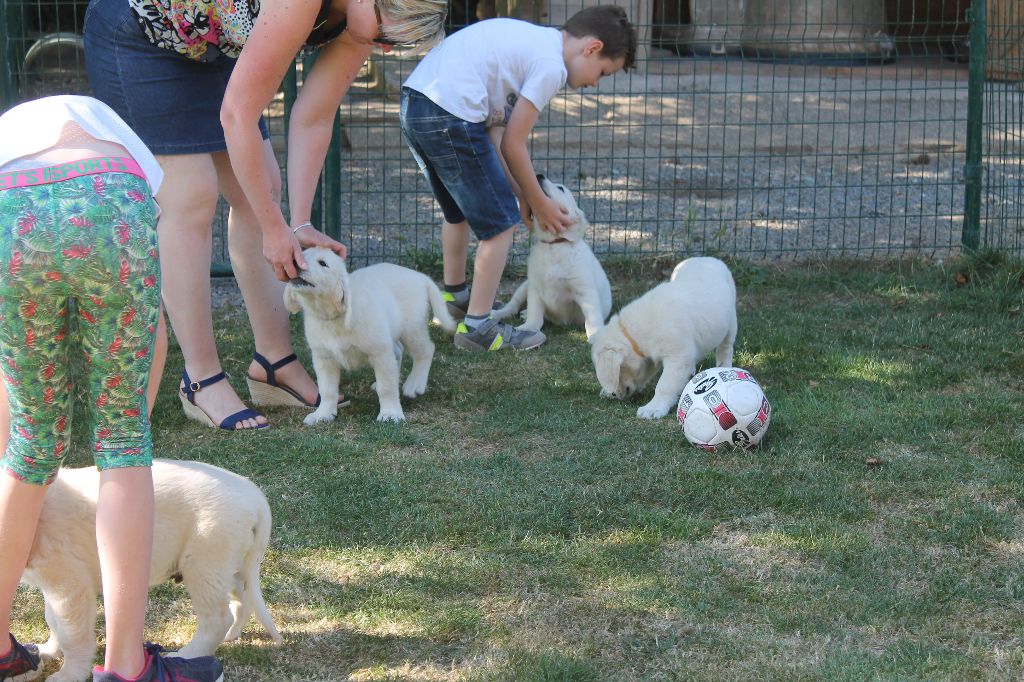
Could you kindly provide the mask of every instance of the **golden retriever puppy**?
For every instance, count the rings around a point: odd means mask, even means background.
[[[566,209],[575,221],[562,235],[547,233],[535,223],[532,233],[531,249],[527,264],[527,279],[517,289],[507,304],[492,314],[499,320],[517,314],[526,305],[526,319],[521,328],[537,332],[542,328],[545,318],[557,324],[579,326],[584,326],[588,339],[603,325],[611,310],[612,303],[611,288],[606,274],[584,238],[588,223],[584,214],[567,188],[538,175],[542,190],[547,196]]]
[[[661,418],[673,410],[684,387],[695,372],[697,364],[708,352],[715,349],[717,366],[731,366],[737,328],[735,283],[727,266],[715,257],[698,257],[685,260],[676,266],[669,281],[658,285],[625,307],[590,338],[592,358],[603,395],[621,399],[641,390],[662,369],[653,398],[637,410],[637,416],[646,419]]]
[[[177,655],[188,657],[211,655],[221,642],[237,639],[253,613],[276,644],[283,641],[267,609],[260,587],[260,566],[269,542],[272,523],[270,509],[260,489],[248,479],[205,463],[154,460],[155,526],[150,582],[154,585],[173,577],[183,582],[190,596],[198,625],[194,637]],[[39,650],[45,658],[64,657],[60,671],[47,678],[54,682],[84,682],[91,674],[96,648],[95,622],[101,582],[95,523],[99,475],[95,468],[63,469],[47,492],[23,581],[42,590],[50,638]]]
[[[336,417],[341,368],[353,370],[368,364],[373,368],[380,408],[377,421],[401,421],[405,419],[399,396],[399,375],[403,352],[407,349],[414,361],[401,393],[410,398],[425,394],[435,347],[429,337],[428,323],[431,311],[447,333],[454,333],[456,323],[449,313],[438,286],[427,276],[407,268],[385,263],[369,266],[349,273],[343,260],[331,250],[311,247],[304,252],[307,268],[285,286],[284,301],[289,312],[303,311],[306,340],[310,347],[321,400],[320,406],[303,420],[308,425],[332,420]]]

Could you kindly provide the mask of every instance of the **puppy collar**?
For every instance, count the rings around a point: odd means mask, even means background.
[[[642,358],[646,358],[646,356],[640,349],[635,339],[631,335],[622,323],[620,318],[617,322],[621,331],[630,344],[633,351]]]

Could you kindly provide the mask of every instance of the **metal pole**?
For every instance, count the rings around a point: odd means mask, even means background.
[[[322,203],[323,199],[323,179],[322,176],[320,182],[318,182],[313,201],[310,219],[318,229],[323,229],[323,207]],[[312,69],[318,55],[318,50],[308,54],[303,60],[303,82]]]
[[[287,142],[291,109],[295,101],[297,94],[297,73],[298,67],[297,62],[293,62],[292,66],[286,73],[282,83],[282,87],[284,106],[284,117],[285,145],[287,150]]]
[[[969,10],[970,34],[967,137],[966,160],[964,169],[965,189],[964,221],[961,241],[966,251],[974,251],[980,247],[980,219],[983,172],[983,131],[985,66],[987,31],[987,0],[974,0]]]
[[[0,0],[0,48],[0,111],[7,110],[15,104],[15,91],[13,74],[15,67],[10,39],[10,33],[14,30],[18,30],[22,24],[12,16],[7,0]],[[24,39],[22,34],[17,38]],[[20,17],[20,5],[18,9]]]
[[[341,232],[340,218],[341,212],[341,203],[340,199],[341,189],[341,148],[342,124],[341,124],[340,110],[335,113],[332,135],[325,162],[324,172],[325,210],[324,221],[321,227],[325,234],[340,240]]]

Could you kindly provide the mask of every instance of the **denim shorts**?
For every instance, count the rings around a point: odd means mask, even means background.
[[[465,219],[479,240],[491,239],[522,222],[517,200],[495,149],[489,138],[485,124],[468,122],[444,110],[418,91],[403,87],[400,112],[403,135],[430,186],[447,222],[460,223]]]
[[[227,148],[220,117],[221,103],[236,60],[221,55],[207,62],[192,60],[176,52],[153,45],[146,36],[127,0],[90,0],[84,22],[85,60],[90,83],[95,97],[109,105],[134,131],[154,154],[167,155],[220,152]],[[259,123],[263,139],[270,137],[265,121],[261,118]]]

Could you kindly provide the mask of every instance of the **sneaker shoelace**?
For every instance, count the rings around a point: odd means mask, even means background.
[[[143,647],[150,655],[152,662],[154,675],[152,679],[162,682],[173,682],[175,678],[169,668],[166,664],[161,654],[165,651],[164,647],[158,644],[150,642],[146,642]]]
[[[12,648],[6,663],[15,664],[20,659],[26,662],[31,666],[31,670],[38,670],[38,662],[26,646],[22,645],[12,636],[11,638]]]

